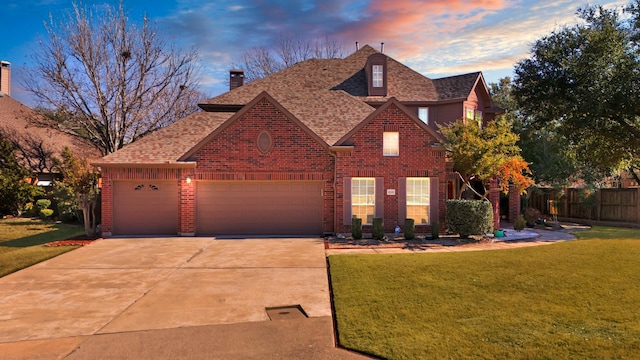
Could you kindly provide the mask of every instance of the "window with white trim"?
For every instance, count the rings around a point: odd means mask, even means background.
[[[383,156],[399,156],[399,132],[383,132]]]
[[[378,87],[383,87],[383,65],[372,65],[372,86],[375,87],[380,88]]]
[[[430,220],[429,216],[430,210],[430,178],[420,177],[422,178],[406,178],[406,218],[413,219],[416,225],[426,225],[430,224]]]
[[[352,217],[356,217],[362,219],[362,224],[372,224],[375,210],[375,178],[351,178],[351,193]]]
[[[425,124],[429,124],[429,108],[427,107],[420,107],[418,110],[418,115],[419,119],[423,121]]]

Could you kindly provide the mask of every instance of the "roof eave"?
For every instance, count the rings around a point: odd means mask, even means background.
[[[95,162],[91,162],[91,165],[98,167],[105,168],[196,168],[196,162],[190,161],[183,161],[177,162],[173,161],[158,163],[123,163],[101,162],[97,161]]]

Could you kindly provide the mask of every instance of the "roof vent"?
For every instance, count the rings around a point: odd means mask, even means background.
[[[355,42],[356,50],[357,52],[359,49],[359,42],[357,41]]]
[[[231,70],[230,71],[230,90],[234,90],[234,89],[244,85],[244,71],[242,70],[237,69],[233,69]]]
[[[381,51],[379,52],[384,53],[384,42],[381,42]]]

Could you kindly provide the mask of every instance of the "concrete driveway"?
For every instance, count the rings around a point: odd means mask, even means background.
[[[335,348],[324,246],[322,239],[285,239],[219,240],[208,238],[136,238],[102,240],[0,279],[0,359],[265,359],[306,358],[325,359],[362,358],[357,355]],[[309,318],[295,317],[296,311],[275,311],[271,320],[265,308],[300,305]]]

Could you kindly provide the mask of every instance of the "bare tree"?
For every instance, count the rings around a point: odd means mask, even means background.
[[[265,77],[291,66],[299,62],[313,58],[342,58],[344,55],[344,50],[338,42],[327,37],[323,39],[308,40],[296,35],[284,34],[280,34],[272,45],[252,48],[241,54],[240,63],[233,64],[233,67],[245,70],[245,79],[249,82]]]
[[[148,18],[144,18],[140,27],[130,24],[121,1],[118,8],[102,5],[91,11],[74,3],[73,10],[59,22],[52,18],[45,25],[48,37],[40,42],[41,49],[32,56],[36,66],[28,72],[24,86],[46,105],[58,110],[64,109],[74,115],[67,117],[66,129],[76,135],[87,138],[98,147],[103,154],[111,153],[157,129],[165,126],[197,110],[197,102],[201,96],[197,88],[198,74],[195,65],[198,55],[194,50],[183,52],[159,38]]]

